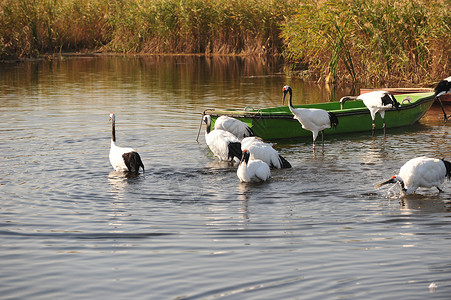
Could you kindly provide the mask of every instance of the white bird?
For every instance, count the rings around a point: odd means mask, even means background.
[[[254,134],[251,128],[245,123],[239,120],[232,117],[225,116],[221,116],[216,119],[214,127],[214,130],[218,130],[218,129],[227,131],[231,133],[237,137],[240,140],[247,137],[254,136]]]
[[[236,136],[229,132],[224,130],[217,129],[211,130],[211,115],[204,115],[204,121],[206,125],[205,139],[208,146],[215,156],[219,158],[219,160],[224,161],[239,161],[241,157],[241,144],[239,140]]]
[[[389,109],[395,108],[399,110],[401,105],[390,92],[384,91],[373,91],[371,92],[365,93],[358,96],[345,96],[340,99],[341,107],[342,109],[345,102],[351,100],[362,100],[363,102],[370,112],[372,120],[372,129],[373,135],[375,128],[375,117],[378,112],[381,116],[383,123],[384,135],[386,126],[385,119],[385,111]],[[412,99],[409,97],[405,97],[403,101],[409,101]]]
[[[403,191],[407,194],[412,194],[420,187],[428,188],[435,187],[441,192],[440,186],[441,186],[446,178],[451,179],[451,163],[442,159],[437,159],[425,157],[418,157],[410,160],[403,165],[397,175],[391,177],[390,179],[375,186],[377,188],[386,184],[399,182]]]
[[[283,97],[283,103],[284,103],[286,94],[289,93],[290,96],[289,101],[289,108],[293,115],[295,120],[296,118],[301,124],[303,128],[312,132],[313,136],[313,148],[315,148],[315,141],[320,131],[322,132],[323,147],[324,145],[324,137],[323,130],[329,128],[333,127],[335,128],[338,124],[338,120],[335,114],[332,113],[325,110],[312,108],[311,109],[301,108],[294,108],[292,104],[292,89],[288,86],[284,86],[283,89],[284,96]]]
[[[120,147],[116,145],[115,122],[115,114],[110,112],[110,116],[109,120],[112,121],[112,133],[111,146],[109,156],[110,161],[115,171],[128,172],[138,174],[140,166],[144,170],[144,166],[141,159],[140,155],[133,149],[128,147]]]
[[[264,142],[260,138],[256,137],[246,137],[241,142],[241,147],[242,151],[247,150],[250,152],[250,159],[253,160],[259,159],[265,162],[272,168],[291,168],[291,164],[284,158],[272,147],[272,144]]]
[[[241,182],[260,182],[267,181],[271,177],[271,173],[268,164],[261,160],[254,160],[250,159],[250,152],[245,149],[242,153],[242,157],[239,166],[237,170],[237,175]]]
[[[441,96],[447,94],[451,94],[451,76],[447,78],[446,78],[438,83],[438,84],[434,89],[434,96],[437,100],[439,103],[444,114],[444,117],[445,121],[451,116],[447,116],[445,110],[441,101],[439,98]]]

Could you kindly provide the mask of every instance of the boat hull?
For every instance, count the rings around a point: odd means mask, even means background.
[[[267,140],[287,139],[313,136],[311,132],[302,128],[302,125],[296,120],[293,117],[287,106],[255,110],[207,110],[203,113],[211,115],[213,124],[218,117],[222,115],[230,116],[238,119],[248,124],[252,129],[255,135]],[[362,101],[351,101],[345,103],[344,109],[340,109],[340,102],[334,102],[323,103],[295,106],[305,108],[319,108],[335,113],[339,121],[337,127],[324,130],[326,135],[341,134],[370,131],[372,130],[372,120],[369,111],[364,105]],[[404,103],[399,110],[393,109],[386,110],[385,116],[386,128],[391,128],[407,126],[414,124],[429,110],[434,100],[433,93],[417,93],[419,94],[399,95],[395,96],[400,103],[406,95],[412,98],[411,103]],[[376,129],[381,129],[383,124],[382,119],[378,113],[375,120]]]

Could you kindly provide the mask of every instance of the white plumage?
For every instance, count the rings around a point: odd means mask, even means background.
[[[352,96],[345,96],[340,99],[341,107],[343,108],[344,103],[349,100],[362,100],[365,105],[368,109],[370,113],[372,120],[372,129],[374,132],[375,126],[375,118],[377,113],[379,113],[383,121],[384,134],[386,125],[385,122],[385,111],[393,108],[400,109],[400,104],[390,92],[384,91],[374,91],[366,93],[362,94],[356,97]],[[406,97],[405,99],[409,100],[411,97]]]
[[[313,109],[298,108],[294,108],[292,104],[292,88],[286,85],[283,89],[284,96],[283,99],[284,104],[285,97],[288,92],[290,96],[289,101],[289,108],[293,115],[294,115],[294,119],[298,120],[304,129],[311,131],[313,135],[313,146],[315,149],[315,141],[320,131],[323,132],[323,130],[329,128],[338,126],[338,120],[336,116],[332,113],[325,110],[312,108]],[[323,143],[324,145],[324,138]]]
[[[250,152],[250,159],[253,160],[259,159],[263,161],[273,168],[290,168],[291,164],[276,151],[272,146],[272,144],[263,142],[260,138],[254,137],[246,137],[241,142],[241,147],[242,151],[247,150]]]
[[[219,160],[224,161],[231,161],[235,160],[237,163],[240,159],[241,155],[241,144],[239,140],[236,136],[229,132],[224,130],[219,129],[211,130],[211,116],[207,115],[203,117],[206,124],[205,140],[208,146],[213,153]]]
[[[393,176],[388,180],[377,185],[376,188],[386,184],[400,182],[403,191],[407,194],[413,194],[419,187],[428,188],[435,187],[440,191],[441,191],[440,187],[447,176],[448,180],[451,176],[451,163],[447,161],[439,159],[424,157],[418,157],[410,160],[401,167],[398,175]]]
[[[242,158],[239,166],[237,170],[237,175],[241,182],[260,182],[267,181],[271,176],[270,168],[264,161],[260,160],[256,160],[250,159],[250,154],[248,150],[244,150],[242,153]]]
[[[239,120],[232,117],[225,116],[221,116],[216,119],[214,127],[214,130],[224,130],[229,132],[236,136],[239,140],[241,140],[246,137],[254,136],[254,134],[251,128],[245,123]]]
[[[140,166],[144,170],[144,166],[139,155],[133,148],[125,147],[120,147],[116,145],[115,124],[115,114],[111,112],[110,116],[110,120],[112,123],[112,135],[110,151],[109,156],[110,162],[113,167],[115,171],[126,172],[130,172],[138,174]]]

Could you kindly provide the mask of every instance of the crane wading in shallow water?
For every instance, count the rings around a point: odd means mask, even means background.
[[[260,138],[256,137],[246,137],[241,142],[241,147],[242,151],[247,150],[250,152],[250,159],[259,159],[263,161],[268,164],[272,168],[291,168],[291,164],[283,157],[272,147],[272,144],[264,142]]]
[[[237,175],[241,182],[260,182],[267,181],[271,176],[269,165],[261,160],[256,160],[250,159],[250,152],[246,149],[242,151],[242,157],[239,166],[237,170]]]
[[[215,156],[219,158],[219,160],[224,161],[239,161],[241,157],[241,144],[239,140],[236,136],[229,132],[224,130],[219,129],[211,130],[211,115],[205,115],[203,119],[206,125],[205,138],[206,142],[208,146]]]
[[[245,138],[248,137],[254,136],[254,134],[251,128],[245,123],[239,120],[232,117],[225,116],[221,116],[216,119],[214,127],[214,131],[219,129],[227,131],[231,133],[237,137],[240,141]]]
[[[315,149],[315,141],[317,137],[320,130],[322,134],[322,142],[324,148],[324,129],[335,127],[338,125],[338,120],[335,114],[332,113],[325,110],[313,108],[308,109],[304,108],[294,108],[292,102],[292,89],[288,86],[283,86],[283,100],[282,105],[285,101],[286,93],[289,93],[289,101],[288,105],[290,110],[294,116],[294,119],[298,120],[304,129],[311,131],[313,135],[313,149]]]
[[[371,92],[365,93],[358,96],[345,96],[340,99],[341,109],[343,109],[344,103],[351,100],[362,100],[363,102],[370,112],[372,120],[372,135],[374,135],[375,127],[375,117],[377,113],[380,113],[383,123],[384,137],[386,132],[385,130],[386,126],[385,119],[385,111],[389,109],[395,108],[398,110],[400,109],[401,105],[395,98],[392,93],[385,91],[373,91]],[[411,98],[408,96],[403,99],[402,103],[405,101],[411,101]]]
[[[140,155],[132,148],[124,147],[120,147],[116,145],[115,122],[115,114],[110,112],[110,117],[109,119],[112,123],[112,133],[111,146],[109,156],[110,162],[113,167],[115,171],[125,172],[129,172],[134,174],[138,174],[140,166],[144,171],[144,166],[141,159]]]
[[[442,159],[437,159],[425,157],[418,157],[410,160],[401,167],[399,173],[388,180],[374,186],[377,188],[387,184],[399,182],[403,191],[407,194],[412,194],[420,187],[428,188],[435,187],[441,192],[440,186],[441,186],[446,178],[451,179],[451,163]]]

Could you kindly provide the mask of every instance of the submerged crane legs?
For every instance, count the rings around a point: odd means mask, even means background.
[[[384,137],[386,137],[386,124],[384,118],[383,120],[383,124],[382,128],[383,128]],[[375,128],[376,126],[374,121],[373,120],[372,127],[372,137],[374,137],[375,132]]]
[[[322,147],[324,151],[324,130],[321,131],[322,141]],[[313,141],[313,151],[314,151],[316,150],[315,139]]]

